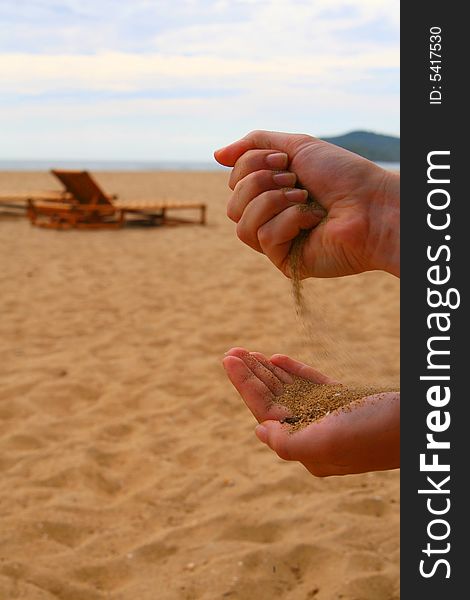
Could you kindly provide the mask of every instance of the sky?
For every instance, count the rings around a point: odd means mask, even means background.
[[[362,129],[399,136],[399,0],[19,0],[0,0],[0,159],[44,159],[212,161],[212,151],[256,129],[306,133],[322,137]]]

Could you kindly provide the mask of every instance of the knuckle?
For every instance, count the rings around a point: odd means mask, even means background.
[[[298,151],[304,147],[309,145],[317,140],[317,138],[307,134],[296,134],[292,141],[292,147],[297,151]]]
[[[233,197],[237,200],[239,199],[241,194],[244,193],[246,186],[246,181],[247,177],[244,177],[237,182],[233,191]]]
[[[236,230],[237,236],[242,242],[248,244],[249,240],[249,235],[246,228],[242,222],[238,222]]]
[[[235,164],[234,169],[238,169],[239,171],[245,169],[252,159],[256,155],[258,151],[255,149],[252,149],[245,151],[238,159]]]
[[[232,201],[229,201],[227,205],[226,212],[227,217],[231,220],[235,222],[239,221],[238,220],[236,214],[235,209],[233,205]]]
[[[236,185],[237,181],[237,176],[236,169],[235,167],[231,170],[230,175],[228,185],[231,190],[233,191]]]
[[[258,130],[253,130],[244,137],[249,140],[256,145],[262,144],[263,148],[267,149],[271,149],[273,147],[270,138],[270,134],[267,130],[257,129]]]
[[[272,218],[284,212],[286,208],[288,200],[285,197],[285,193],[283,189],[274,189],[272,190],[268,190],[260,194],[259,198],[262,198],[267,210],[268,210],[271,218]]]
[[[277,196],[280,192],[276,189],[270,189],[274,184],[272,177],[272,172],[264,169],[260,169],[253,171],[244,178],[243,183],[243,193],[250,196],[250,200],[259,197],[271,199],[270,196]]]
[[[245,179],[247,184],[248,184],[253,188],[257,190],[263,189],[265,184],[268,180],[271,184],[271,179],[272,175],[271,172],[264,169],[260,169],[253,171],[247,175]]]
[[[316,139],[316,138],[310,135],[306,134],[301,134],[299,137],[300,140],[304,142],[310,142]]]
[[[275,354],[271,356],[271,360],[273,359],[280,360],[284,361],[289,359],[290,358],[286,355],[278,353]]]
[[[245,137],[248,138],[255,138],[264,133],[264,131],[259,129],[257,129],[249,132]]]
[[[272,240],[272,235],[269,228],[267,226],[263,226],[258,230],[257,235],[258,239],[262,247],[266,247],[269,246]]]
[[[240,187],[236,186],[233,192],[228,201],[226,209],[226,213],[228,218],[235,222],[238,222],[240,218],[240,210],[239,206],[240,200]]]

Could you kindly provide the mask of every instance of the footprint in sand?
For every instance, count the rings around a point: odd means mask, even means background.
[[[397,579],[386,574],[371,574],[369,575],[361,575],[345,582],[338,591],[337,597],[346,600],[399,600],[399,594]]]
[[[277,541],[282,535],[282,529],[277,522],[267,522],[269,523],[257,524],[243,524],[231,525],[223,530],[219,538],[222,540],[249,541],[268,544]]]
[[[44,413],[58,417],[63,417],[75,414],[87,408],[96,402],[101,394],[101,392],[97,387],[83,384],[78,382],[77,383],[58,381],[51,381],[38,386],[34,393],[33,403]]]
[[[22,434],[17,434],[11,436],[4,441],[5,447],[8,449],[21,451],[36,450],[44,447],[45,445],[43,441],[35,436]]]
[[[339,502],[337,508],[338,510],[355,514],[379,517],[383,516],[387,511],[387,505],[382,498],[377,496],[378,497],[370,497],[353,500],[346,500]]]
[[[128,555],[129,556],[136,560],[150,563],[154,563],[165,559],[177,552],[178,548],[173,545],[168,545],[162,541],[156,541],[142,545],[131,551]]]
[[[130,560],[126,558],[120,558],[107,561],[100,564],[96,564],[84,566],[77,569],[73,569],[70,573],[71,578],[97,589],[108,592],[118,589],[132,577],[132,565]]]
[[[87,530],[82,524],[78,525],[56,521],[42,521],[37,524],[37,527],[40,534],[48,537],[60,544],[73,548],[79,546],[82,542],[90,537],[94,533],[90,530]]]

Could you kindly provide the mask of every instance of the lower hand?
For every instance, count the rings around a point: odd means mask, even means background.
[[[286,384],[292,383],[294,375],[318,383],[337,383],[309,366],[286,356],[277,354],[268,359],[262,353],[250,352],[242,348],[232,348],[222,361],[228,377],[260,424],[256,429],[256,435],[283,459],[302,463],[313,475],[320,476],[340,475],[399,468],[399,430],[400,396],[396,391],[369,396],[353,403],[345,410],[340,409],[301,429],[291,433],[288,425],[280,422],[290,415],[287,409],[272,402],[282,393]]]

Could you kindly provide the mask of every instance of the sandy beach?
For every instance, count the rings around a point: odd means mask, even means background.
[[[242,346],[269,354],[282,352],[353,383],[396,383],[399,372],[399,281],[389,275],[375,272],[339,279],[309,281],[304,290],[313,303],[307,335],[296,317],[289,281],[262,256],[240,243],[225,212],[228,173],[108,173],[94,174],[105,190],[127,200],[151,199],[206,202],[208,225],[124,229],[116,231],[54,231],[32,227],[26,218],[0,217],[1,294],[0,352],[0,600],[274,600],[397,600],[399,596],[399,471],[314,479],[300,464],[283,462],[254,437],[255,420],[224,375],[220,359],[230,346]],[[48,173],[0,173],[0,193],[60,188]]]

